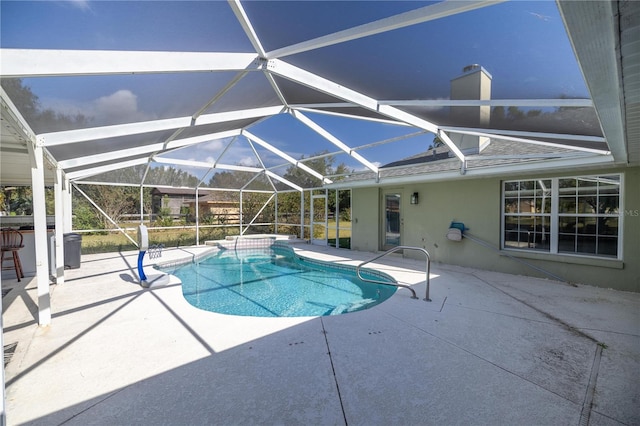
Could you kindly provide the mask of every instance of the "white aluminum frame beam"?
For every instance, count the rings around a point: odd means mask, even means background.
[[[279,114],[283,110],[282,106],[264,107],[201,115],[193,124],[191,116],[185,117],[115,125],[39,134],[44,144],[47,147],[107,138],[117,137],[190,127],[209,124],[214,124],[251,118],[257,118]]]
[[[303,188],[295,184],[284,178],[269,170],[265,170],[264,173],[272,178],[277,180],[289,186],[297,191],[302,192],[303,192]]]
[[[291,109],[301,111],[340,117],[357,120],[374,122],[399,126],[411,126],[406,123],[399,121],[389,119],[385,119],[360,115],[344,113],[320,109],[313,109],[316,108],[326,108],[333,107],[333,104],[297,104],[291,106]],[[360,105],[350,104],[348,107],[360,107]],[[338,106],[338,108],[346,107],[347,106]],[[345,105],[343,104],[334,104],[337,105]]]
[[[443,99],[421,100],[390,100],[378,101],[382,105],[424,107],[470,107],[491,106],[489,107],[504,106],[533,107],[594,107],[593,103],[591,99],[578,99],[502,99],[480,100],[459,100]]]
[[[192,119],[191,124],[194,125],[199,117],[212,105],[216,102],[222,97],[242,79],[245,77],[248,72],[246,71],[241,71],[230,81],[220,90],[204,105],[195,113],[191,117]],[[163,150],[165,150],[169,144],[181,134],[186,128],[181,128],[174,131],[174,132],[170,137],[166,139],[163,146]]]
[[[420,136],[430,132],[423,130],[419,130],[419,131],[407,134],[389,138],[381,140],[367,144],[354,147],[353,150],[358,151],[358,150],[371,148],[377,146],[400,141],[402,140]]]
[[[256,58],[256,54],[252,53],[148,51],[74,50],[39,49],[5,49],[0,49],[0,74],[5,78],[12,78],[125,74],[166,73],[258,70],[262,65]]]
[[[240,188],[241,191],[245,191],[248,186],[258,178],[263,175],[264,175],[264,170],[261,171],[263,172],[255,174],[253,177]],[[275,192],[275,187],[272,191],[268,191],[271,192]]]
[[[157,143],[153,144],[104,153],[97,154],[81,157],[77,157],[63,160],[58,163],[61,168],[67,169],[85,166],[110,161],[124,159],[132,156],[136,156],[146,154],[150,154],[156,152],[160,149],[162,149],[163,143]]]
[[[259,55],[262,58],[266,57],[266,52],[261,43],[254,28],[249,19],[242,5],[241,4],[240,0],[228,0],[228,3],[242,27],[253,46],[255,50]]]
[[[320,48],[401,28],[457,14],[500,3],[506,0],[477,0],[473,1],[446,1],[406,12],[334,33],[271,51],[266,53],[266,57],[270,59],[282,57]]]
[[[262,168],[246,166],[236,165],[232,165],[218,164],[206,162],[191,160],[187,160],[174,158],[160,157],[155,157],[150,161],[157,163],[164,164],[177,165],[181,165],[189,167],[204,168],[210,169],[211,168],[230,170],[258,173],[262,172],[264,170]]]
[[[364,149],[371,148],[377,146],[395,142],[430,133],[424,130],[419,131],[408,134],[390,138],[351,148],[354,151],[358,151]],[[335,151],[304,158],[299,161],[303,162],[303,163],[319,159],[341,154],[344,152],[342,151]],[[350,172],[345,174],[327,176],[330,177],[334,177],[355,174]],[[282,167],[287,164],[282,164],[275,166],[273,166],[269,169],[276,169]]]
[[[450,146],[455,146],[458,151],[459,152],[455,154],[460,160],[462,163],[462,171],[466,166],[466,162],[465,164],[466,159],[464,154],[459,150],[455,144],[443,130],[438,130],[437,135],[447,146],[452,147]]]
[[[240,82],[248,73],[248,71],[241,71],[232,79],[221,89],[217,92],[215,96],[199,109],[196,113],[192,115],[192,120],[197,120],[204,112],[221,98]]]
[[[36,144],[37,139],[36,135],[32,130],[22,115],[16,107],[4,89],[0,85],[0,107],[3,111],[2,118],[4,120],[8,120],[12,126],[16,127],[22,135],[24,135],[26,140]],[[0,66],[4,59],[0,54]]]
[[[439,129],[437,125],[414,115],[407,113],[389,105],[380,105],[377,100],[355,91],[329,80],[299,68],[277,59],[269,60],[268,71],[274,74],[319,91],[350,102],[356,103],[363,107],[377,112],[388,117],[398,120],[433,133],[437,133]],[[456,156],[464,163],[464,156],[460,149],[450,140],[445,142]]]
[[[292,157],[280,150],[253,134],[243,129],[242,134],[244,136],[252,142],[256,143],[274,154],[284,159],[293,165],[303,170],[327,184],[332,183],[332,181],[326,178],[321,174],[312,169],[304,164],[300,161],[296,160]]]
[[[378,172],[378,168],[340,140],[301,112],[297,111],[291,110],[291,115],[292,115],[301,122],[324,138],[336,146],[372,171],[376,173]]]
[[[236,165],[215,163],[214,169],[228,170],[237,171],[241,171],[259,173],[263,171],[263,169],[256,167]]]
[[[70,172],[66,174],[67,179],[71,181],[115,170],[147,163],[149,158],[141,158],[108,165],[75,171]]]
[[[255,147],[252,142],[248,139],[248,143],[260,165],[264,172],[266,172],[266,167]],[[265,174],[266,178],[271,186],[273,190],[277,192],[277,190],[273,182],[268,175]]]
[[[268,81],[272,87],[272,88],[284,106],[289,106],[288,102],[284,96],[281,89],[273,77],[270,73],[265,72],[264,74]]]
[[[452,133],[466,134],[471,135],[519,142],[537,145],[550,146],[577,151],[581,151],[605,155],[611,154],[609,151],[562,144],[550,142],[528,139],[528,137],[539,138],[545,138],[563,140],[575,140],[587,142],[607,142],[603,137],[547,133],[530,132],[522,131],[513,131],[501,130],[464,128],[452,127],[443,127],[442,130]],[[518,136],[524,136],[524,138],[516,137]]]

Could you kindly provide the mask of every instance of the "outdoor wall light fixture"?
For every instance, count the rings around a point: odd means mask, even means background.
[[[417,205],[419,201],[419,196],[418,192],[413,192],[410,198],[410,204]]]

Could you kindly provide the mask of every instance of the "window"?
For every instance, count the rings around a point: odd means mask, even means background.
[[[531,250],[547,252],[619,258],[620,233],[621,175],[605,175],[565,178],[521,180],[503,182],[503,248]]]
[[[522,248],[549,251],[550,246],[551,206],[551,180],[533,180],[509,182],[504,183],[504,247],[513,248]]]

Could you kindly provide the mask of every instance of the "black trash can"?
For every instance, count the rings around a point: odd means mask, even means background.
[[[75,269],[80,268],[81,258],[81,249],[82,235],[75,233],[69,233],[63,234],[64,248],[64,269]]]

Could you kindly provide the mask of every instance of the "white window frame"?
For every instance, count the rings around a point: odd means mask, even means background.
[[[557,177],[536,177],[502,180],[501,183],[501,210],[500,217],[501,223],[500,230],[501,234],[500,239],[500,244],[501,250],[547,255],[592,258],[611,260],[623,260],[624,211],[624,194],[625,192],[624,173],[605,173],[607,172],[584,175],[567,176]],[[617,256],[611,256],[595,254],[559,252],[559,224],[560,220],[559,205],[559,183],[560,179],[583,179],[603,177],[604,176],[618,176],[620,184],[618,198],[618,222],[617,245]],[[511,182],[530,181],[532,180],[551,180],[551,206],[550,233],[550,244],[549,251],[540,250],[525,248],[517,248],[505,246],[505,217],[509,215],[505,215],[505,184]]]

